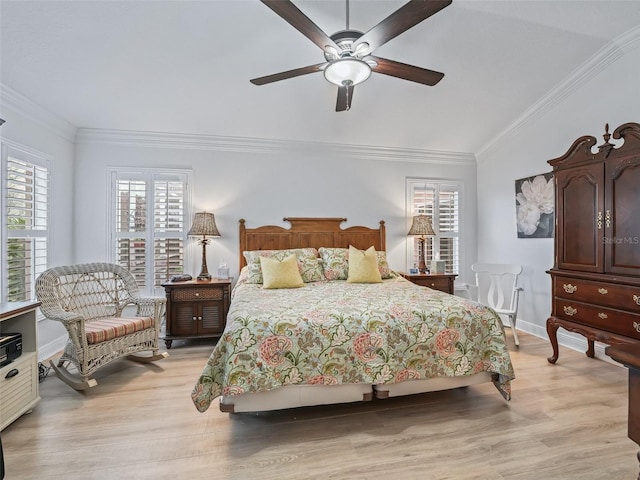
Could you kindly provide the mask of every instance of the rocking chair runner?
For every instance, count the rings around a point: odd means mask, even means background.
[[[96,370],[116,359],[124,356],[139,362],[152,362],[169,356],[166,352],[159,353],[159,334],[166,301],[165,297],[141,297],[133,274],[118,265],[106,263],[87,263],[48,269],[39,276],[35,284],[37,298],[41,303],[41,311],[49,319],[59,321],[65,326],[69,336],[64,351],[57,363],[51,360],[51,365],[59,378],[76,390],[83,390],[97,385],[97,380],[90,378]],[[79,370],[77,375],[72,374],[67,368],[70,362]],[[150,351],[151,355],[135,355],[144,351]]]

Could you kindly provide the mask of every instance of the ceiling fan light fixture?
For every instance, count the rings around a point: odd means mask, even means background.
[[[371,74],[371,68],[365,61],[352,57],[345,57],[332,62],[325,68],[324,73],[325,78],[330,82],[339,86],[342,86],[347,84],[356,85],[365,81]]]

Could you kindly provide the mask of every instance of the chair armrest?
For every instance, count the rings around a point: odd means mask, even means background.
[[[137,316],[152,316],[158,320],[164,312],[164,308],[166,303],[166,297],[132,297],[130,300],[131,303],[137,306]]]
[[[66,311],[56,306],[54,307],[47,307],[46,309],[41,307],[41,311],[47,319],[52,320],[59,321],[66,325],[70,325],[84,320],[84,316],[78,313],[71,311]]]

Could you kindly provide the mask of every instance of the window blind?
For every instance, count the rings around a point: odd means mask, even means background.
[[[425,257],[427,264],[436,259],[445,261],[445,273],[459,273],[460,267],[460,198],[461,184],[423,179],[408,179],[407,184],[409,225],[412,216],[422,214],[432,216],[432,223],[436,236],[425,238]],[[415,238],[409,252],[408,265],[419,265],[419,243]]]
[[[5,181],[5,231],[7,242],[4,254],[6,270],[6,276],[2,282],[6,286],[3,296],[8,301],[25,301],[35,299],[34,285],[36,279],[47,267],[48,205],[49,176],[47,167],[16,158],[8,152],[6,156],[4,177]]]
[[[113,171],[114,218],[115,262],[127,269],[133,274],[140,288],[149,291],[159,287],[173,275],[183,273],[185,268],[185,251],[188,181],[187,174],[164,173],[155,171],[130,173],[119,171]]]

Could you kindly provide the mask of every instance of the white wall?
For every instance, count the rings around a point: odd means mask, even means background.
[[[515,218],[515,180],[552,170],[546,161],[563,155],[577,138],[583,135],[594,135],[601,145],[605,123],[609,123],[611,131],[624,122],[640,122],[640,44],[636,35],[635,42],[629,42],[620,49],[613,47],[567,81],[566,86],[553,92],[531,112],[531,116],[509,134],[499,139],[478,156],[478,260],[523,264],[524,270],[521,285],[525,288],[518,317],[522,328],[542,337],[546,337],[546,321],[551,311],[551,282],[546,270],[553,266],[554,245],[552,239],[517,239]],[[583,337],[559,330],[559,343],[586,351],[586,342]],[[606,58],[605,53],[614,53]]]
[[[49,193],[51,206],[49,220],[50,240],[48,246],[48,257],[51,265],[66,264],[74,260],[73,237],[73,218],[74,148],[73,139],[75,128],[53,115],[43,111],[28,100],[3,86],[1,100],[2,110],[0,116],[7,121],[0,129],[2,140],[37,151],[50,159],[51,180]],[[44,319],[39,322],[37,331],[38,339],[39,361],[52,356],[64,346],[63,340],[67,334],[60,323]]]
[[[193,138],[181,143],[157,135],[154,141],[134,141],[134,133],[127,139],[120,137],[115,142],[108,133],[80,132],[76,153],[75,213],[76,235],[75,261],[100,261],[107,258],[109,248],[107,230],[107,168],[116,166],[158,167],[192,169],[194,181],[192,192],[194,210],[214,211],[221,238],[212,241],[207,249],[207,263],[212,273],[222,259],[229,264],[233,276],[237,277],[239,260],[238,247],[238,219],[245,218],[249,228],[267,224],[287,226],[282,217],[345,217],[349,220],[342,226],[363,225],[377,228],[379,220],[384,220],[387,228],[387,250],[392,269],[405,269],[408,224],[405,217],[405,177],[423,177],[464,180],[465,184],[464,208],[468,215],[464,227],[465,256],[472,261],[475,256],[475,228],[476,167],[472,156],[462,155],[457,165],[446,165],[432,154],[366,148],[249,140],[227,139],[236,146],[229,149],[229,143],[193,145]],[[195,276],[200,270],[200,250],[195,241],[190,244],[191,262],[187,272]],[[452,154],[442,154],[450,159]]]

